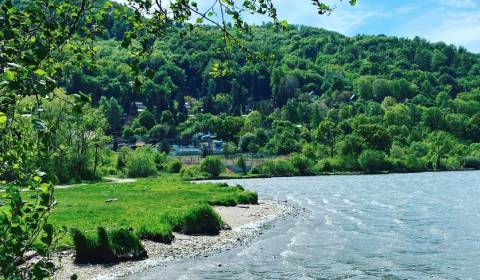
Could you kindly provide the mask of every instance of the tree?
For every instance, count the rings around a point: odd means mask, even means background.
[[[358,160],[361,168],[369,173],[374,173],[382,171],[387,169],[386,166],[385,156],[382,152],[375,150],[366,150],[361,153],[361,154]]]
[[[241,158],[240,156],[236,162],[236,166],[240,168],[241,169],[243,174],[246,175],[248,171],[247,166],[247,164],[244,158],[241,155]]]
[[[219,157],[215,156],[207,156],[202,162],[200,167],[201,171],[208,173],[211,177],[218,177],[225,168],[225,166]]]
[[[455,138],[450,134],[446,132],[442,131],[436,131],[428,135],[427,140],[430,145],[430,151],[434,158],[434,169],[442,169],[442,161],[453,149],[455,142]]]
[[[144,127],[148,130],[155,126],[155,119],[152,113],[148,111],[144,111],[139,114],[138,119],[139,124]]]
[[[104,96],[102,96],[99,103],[99,107],[100,109],[104,114],[107,119],[109,126],[110,132],[115,133],[119,131],[121,127],[122,121],[123,108],[120,105],[117,100],[113,97],[112,96],[109,100]]]
[[[341,132],[336,125],[331,119],[326,119],[320,123],[315,133],[316,133],[316,138],[319,143],[326,145],[329,149],[330,157],[333,157],[334,153],[334,150],[337,139],[341,136]]]
[[[382,151],[387,151],[390,149],[392,142],[391,138],[387,130],[383,127],[378,125],[372,124],[364,124],[366,125],[361,125],[354,129],[354,133],[359,136],[360,136],[370,149],[374,149]]]

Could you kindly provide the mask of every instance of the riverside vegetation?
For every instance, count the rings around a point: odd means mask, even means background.
[[[61,247],[74,247],[76,252],[76,263],[105,263],[133,259],[145,258],[147,253],[141,245],[140,238],[157,242],[170,243],[173,239],[173,231],[188,234],[206,234],[211,235],[218,234],[223,224],[221,219],[210,206],[214,205],[231,206],[239,204],[256,204],[258,199],[255,193],[248,192],[239,187],[228,187],[224,184],[196,184],[185,182],[177,176],[164,174],[157,178],[139,179],[135,182],[118,184],[114,183],[99,183],[83,185],[56,191],[56,197],[59,203],[50,220],[54,226],[71,228],[71,235],[67,235],[58,242]]]

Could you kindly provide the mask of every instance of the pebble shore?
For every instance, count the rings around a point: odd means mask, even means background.
[[[73,263],[74,255],[72,251],[63,252],[58,255],[59,259],[58,264],[60,268],[55,275],[55,279],[70,279],[71,275],[76,274],[79,279],[115,279],[138,273],[147,269],[157,268],[189,258],[205,257],[246,244],[255,238],[276,221],[299,213],[299,209],[284,202],[260,201],[259,205],[241,205],[233,207],[213,207],[231,229],[221,230],[220,234],[215,236],[191,236],[175,233],[175,238],[171,245],[148,241],[144,241],[144,246],[148,253],[148,260],[126,262],[113,265],[77,265]]]

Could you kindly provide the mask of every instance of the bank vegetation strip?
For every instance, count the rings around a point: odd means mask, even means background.
[[[139,240],[142,239],[165,243],[172,242],[173,232],[188,234],[202,234],[213,235],[218,234],[224,223],[219,215],[212,210],[212,205],[233,206],[239,204],[256,204],[258,199],[256,193],[247,192],[240,187],[229,187],[225,184],[215,183],[198,184],[182,181],[178,175],[163,175],[158,178],[149,178],[139,179],[135,182],[119,184],[113,183],[102,183],[83,185],[66,189],[57,189],[56,198],[59,202],[52,215],[51,222],[58,227],[66,227],[69,232],[60,242],[60,246],[66,248],[75,247],[77,263],[96,263],[120,261],[125,259],[144,258],[146,254]]]

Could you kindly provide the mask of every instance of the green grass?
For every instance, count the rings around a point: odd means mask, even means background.
[[[100,226],[108,231],[124,229],[128,229],[140,238],[167,243],[171,241],[173,230],[189,234],[217,234],[223,222],[209,205],[234,205],[238,203],[257,203],[257,197],[255,193],[246,192],[240,187],[228,187],[224,184],[212,183],[198,184],[182,181],[178,175],[164,175],[158,178],[139,179],[134,183],[126,183],[120,184],[103,182],[95,184],[77,186],[69,189],[58,189],[55,196],[59,203],[55,209],[50,220],[57,227],[64,226],[77,229],[87,237],[85,243],[91,247],[96,245],[95,236]],[[60,241],[62,246],[74,246],[72,235],[68,235]],[[112,202],[105,202],[108,200],[115,200]]]

